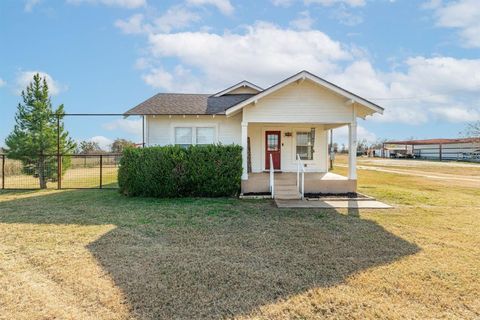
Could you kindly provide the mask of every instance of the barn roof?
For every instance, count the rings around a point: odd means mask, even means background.
[[[471,143],[480,142],[480,137],[474,138],[476,137],[473,137],[469,138],[447,139],[439,138],[441,139],[434,139],[414,140],[392,141],[388,141],[384,143],[386,144],[409,145],[419,145],[440,144],[446,144],[467,143]]]

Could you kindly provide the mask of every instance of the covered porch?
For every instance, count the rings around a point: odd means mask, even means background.
[[[317,193],[343,194],[356,192],[357,181],[356,172],[356,142],[357,138],[356,121],[348,123],[300,123],[242,122],[243,171],[241,188],[243,194],[270,193],[276,198],[292,199],[303,198],[304,194]],[[349,164],[348,177],[343,176],[329,172],[330,166],[330,156],[329,143],[331,130],[343,126],[348,126],[349,132],[348,149],[354,151],[349,153]]]
[[[329,172],[307,172],[303,174],[305,178],[304,185],[305,193],[345,193],[356,192],[356,180],[352,180],[337,174]],[[246,193],[270,193],[270,173],[263,172],[261,173],[250,173],[248,179],[242,181],[242,190]],[[274,173],[274,185],[275,189],[280,190],[284,187],[289,186],[297,186],[297,173],[291,172]]]

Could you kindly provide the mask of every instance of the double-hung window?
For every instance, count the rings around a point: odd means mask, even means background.
[[[202,145],[203,144],[214,144],[215,142],[215,129],[212,127],[196,127],[196,144]]]
[[[315,132],[314,128],[309,131],[298,131],[296,134],[296,152],[300,157],[300,159],[305,160],[313,160],[314,146]]]
[[[190,145],[195,144],[199,145],[214,144],[215,142],[215,134],[216,132],[215,127],[174,127],[174,141],[175,145],[178,145],[182,147],[187,147]]]
[[[180,146],[182,147],[186,147],[192,144],[192,138],[193,136],[191,127],[175,127],[175,144]]]

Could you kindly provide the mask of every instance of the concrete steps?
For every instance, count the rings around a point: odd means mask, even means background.
[[[275,184],[275,188],[274,197],[275,199],[284,200],[297,200],[301,199],[301,195],[298,191],[298,189],[296,185]]]

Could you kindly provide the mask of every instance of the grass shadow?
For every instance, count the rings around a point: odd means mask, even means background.
[[[323,210],[313,209],[279,210],[268,201],[251,201],[231,199],[140,199],[124,198],[114,191],[81,190],[65,192],[31,198],[0,202],[0,223],[113,224],[117,227],[88,245],[88,249],[124,293],[134,317],[162,319],[222,318],[249,313],[261,306],[302,293],[314,287],[327,287],[344,282],[348,276],[376,266],[388,264],[419,251],[419,247],[392,234],[373,221],[360,219],[358,208],[345,214],[332,209]]]

